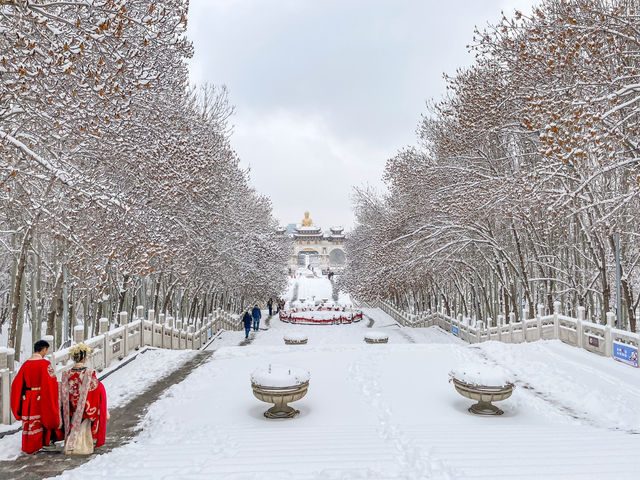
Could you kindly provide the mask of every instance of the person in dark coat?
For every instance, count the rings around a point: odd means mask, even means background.
[[[243,325],[245,329],[245,338],[248,338],[249,333],[251,329],[252,322],[252,318],[250,314],[249,315],[249,310],[247,309],[244,314],[242,319]]]
[[[253,322],[253,327],[254,331],[258,331],[261,317],[261,311],[257,304],[253,308],[252,312]]]
[[[269,314],[269,316],[272,316],[273,314],[273,300],[274,299],[270,298],[267,303]]]

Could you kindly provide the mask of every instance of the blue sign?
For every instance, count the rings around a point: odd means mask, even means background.
[[[457,326],[453,325],[452,324],[451,330],[454,335],[457,336],[459,335],[459,330]]]
[[[638,368],[638,349],[635,347],[629,345],[621,344],[614,342],[613,345],[613,355],[615,359],[619,361]]]
[[[207,333],[207,337],[209,340],[212,336],[212,330],[213,329],[209,328]]]

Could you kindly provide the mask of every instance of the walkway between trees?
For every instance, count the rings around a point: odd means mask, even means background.
[[[140,422],[150,405],[157,401],[167,389],[181,382],[196,369],[211,359],[215,352],[208,350],[195,353],[194,358],[186,362],[167,376],[157,381],[142,394],[126,404],[110,411],[111,417],[108,424],[106,444],[90,456],[69,456],[58,453],[39,452],[32,455],[22,455],[15,460],[0,462],[0,479],[9,478],[17,480],[33,480],[56,476],[67,470],[75,468],[87,462],[96,456],[107,453],[119,447],[128,443],[138,434]],[[249,345],[253,338],[239,342],[239,346]],[[268,329],[272,317],[268,317],[265,322]]]
[[[106,444],[90,456],[69,456],[58,453],[39,452],[32,455],[22,455],[15,460],[0,462],[0,478],[4,479],[27,480],[35,480],[59,475],[66,470],[74,468],[90,460],[98,455],[106,453],[127,443],[138,434],[139,422],[144,416],[149,406],[160,398],[165,391],[172,386],[182,381],[194,370],[210,359],[213,354],[210,350],[198,353],[191,359],[167,376],[158,381],[142,394],[123,406],[110,411],[111,417],[108,424]]]

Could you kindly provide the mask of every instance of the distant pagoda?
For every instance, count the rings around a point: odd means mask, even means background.
[[[331,227],[329,231],[325,233],[320,226],[314,225],[309,213],[305,211],[305,215],[301,223],[293,228],[292,236],[294,240],[294,251],[290,263],[290,267],[309,265],[325,268],[338,269],[344,265],[346,257],[342,246],[345,240],[344,228],[339,226]],[[278,232],[284,234],[286,230],[281,227]]]

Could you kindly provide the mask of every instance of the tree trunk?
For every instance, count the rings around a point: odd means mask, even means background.
[[[11,311],[9,337],[9,342],[8,344],[10,348],[15,348],[16,344],[16,331],[18,324],[18,317],[21,299],[21,294],[23,290],[23,281],[24,273],[27,262],[27,253],[30,247],[33,233],[33,225],[25,232],[16,267],[15,282],[11,296]],[[19,351],[15,353],[19,356]]]
[[[34,343],[40,339],[42,335],[41,300],[40,292],[41,284],[41,261],[39,256],[35,252],[32,257],[33,259],[32,263],[34,272],[32,273],[30,300],[31,304],[32,328],[32,343]]]
[[[97,303],[96,314],[94,319],[93,330],[93,334],[94,336],[98,335],[99,331],[99,320],[102,316],[103,308],[103,302],[101,297]]]
[[[123,277],[123,281],[122,286],[120,290],[119,296],[118,307],[116,314],[119,319],[119,314],[122,310],[123,311],[125,299],[126,299],[127,292],[129,280],[130,277],[129,274],[124,274]]]
[[[59,346],[61,338],[61,331],[56,333],[56,328],[57,324],[56,319],[61,317],[63,306],[62,295],[63,279],[62,268],[61,268],[57,275],[49,308],[47,319],[47,335],[57,335],[56,342],[56,346]]]

